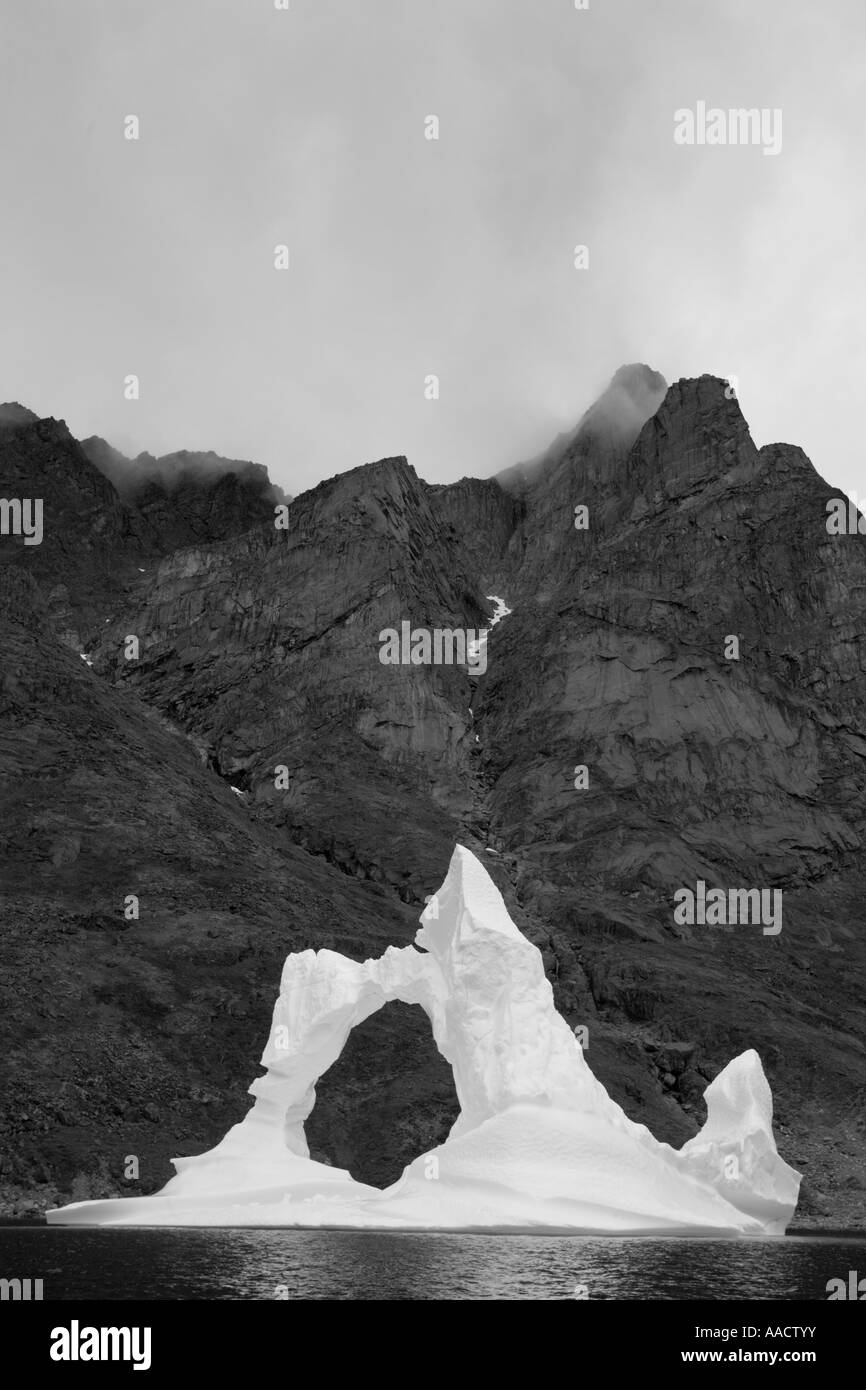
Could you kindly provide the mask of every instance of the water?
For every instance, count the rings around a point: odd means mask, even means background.
[[[806,1236],[736,1241],[727,1240],[505,1235],[299,1231],[284,1229],[86,1229],[26,1226],[0,1227],[0,1277],[43,1278],[45,1300],[227,1300],[274,1299],[283,1285],[290,1299],[421,1300],[449,1299],[560,1300],[574,1298],[576,1285],[585,1285],[589,1299],[827,1300],[827,1280],[847,1277],[850,1269],[866,1277],[866,1236]]]

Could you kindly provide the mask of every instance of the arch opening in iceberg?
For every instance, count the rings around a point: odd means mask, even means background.
[[[394,999],[352,1029],[338,1058],[317,1081],[315,1104],[304,1125],[311,1158],[346,1169],[354,1179],[383,1191],[397,1180],[407,1165],[420,1153],[445,1141],[460,1111],[451,1069],[439,1052],[433,1038],[428,1015],[418,1006]]]

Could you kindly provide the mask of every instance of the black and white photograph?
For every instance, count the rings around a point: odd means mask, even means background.
[[[144,1371],[159,1383],[228,1365],[195,1360],[180,1313],[248,1351],[253,1302],[568,1302],[571,1336],[622,1341],[620,1367],[660,1373],[688,1363],[809,1364],[828,1375],[857,1315],[816,1305],[866,1301],[866,278],[866,11],[861,0],[46,0],[0,0],[0,1305],[22,1368],[57,1375]],[[294,1315],[272,1311],[263,1337],[299,1336]]]

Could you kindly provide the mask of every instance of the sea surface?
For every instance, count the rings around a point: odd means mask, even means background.
[[[0,1226],[0,1278],[42,1278],[44,1300],[242,1300],[253,1299],[462,1300],[560,1300],[578,1297],[609,1300],[827,1300],[827,1282],[858,1269],[866,1277],[866,1235],[812,1235],[744,1240],[306,1231],[286,1229],[69,1228],[14,1224]]]

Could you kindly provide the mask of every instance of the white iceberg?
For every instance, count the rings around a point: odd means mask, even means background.
[[[701,1132],[678,1152],[627,1117],[594,1076],[573,1031],[557,1012],[539,952],[512,923],[500,894],[477,858],[458,845],[442,888],[426,905],[414,946],[388,949],[379,959],[358,963],[331,951],[306,951],[287,957],[263,1063],[268,1072],[249,1087],[256,1104],[213,1150],[196,1157],[173,1160],[178,1174],[154,1196],[78,1203],[47,1212],[51,1224],[214,1226],[284,1226],[421,1230],[479,1230],[588,1233],[759,1235],[783,1233],[796,1208],[800,1177],[777,1154],[772,1131],[772,1097],[758,1057],[752,1050],[733,1060],[707,1089],[708,1118]],[[421,1005],[429,1016],[436,1044],[452,1068],[461,1112],[444,1144],[412,1161],[397,1182],[384,1191],[354,1181],[348,1172],[311,1160],[303,1126],[315,1104],[315,1083],[339,1056],[352,1028],[392,999]]]

